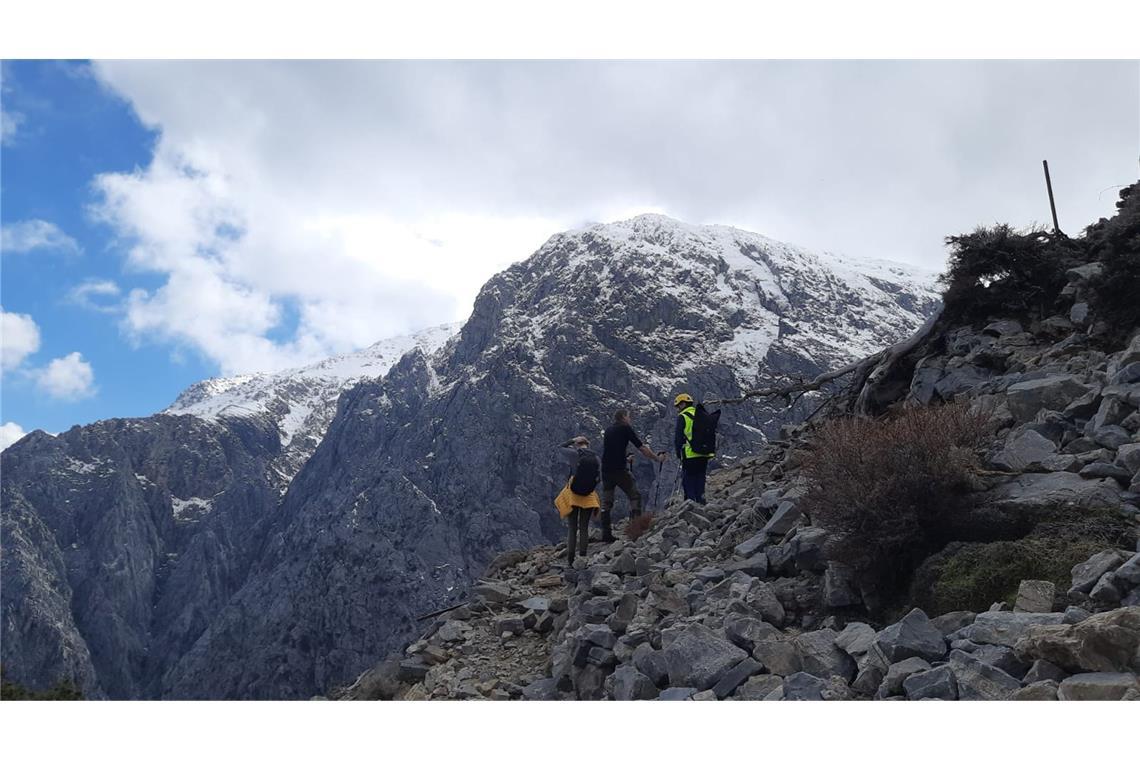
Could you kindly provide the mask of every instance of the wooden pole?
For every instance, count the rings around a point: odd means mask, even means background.
[[[1047,187],[1052,218],[1055,234],[1060,234],[1060,232],[1054,198],[1049,169],[1047,160],[1043,160],[1043,166]]]

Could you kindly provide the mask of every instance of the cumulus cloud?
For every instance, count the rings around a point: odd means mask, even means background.
[[[13,422],[7,422],[0,425],[0,450],[5,449],[24,436],[26,432],[21,426]]]
[[[0,308],[0,336],[2,340],[0,347],[0,368],[6,372],[15,369],[21,365],[28,356],[38,351],[40,344],[40,331],[34,320],[29,315],[4,311]]]
[[[43,220],[33,219],[3,225],[0,229],[0,249],[5,253],[24,253],[36,250],[60,251],[70,253],[78,253],[80,248],[77,242],[54,224]]]
[[[121,290],[115,282],[105,279],[92,278],[84,281],[70,290],[67,295],[68,302],[81,307],[95,311],[113,313],[121,311],[121,306],[118,300],[121,294]]]
[[[0,145],[7,147],[14,145],[16,141],[16,137],[20,127],[24,120],[23,114],[6,109],[0,109]]]
[[[68,401],[78,400],[92,396],[95,392],[93,368],[78,352],[73,352],[65,356],[52,360],[44,368],[34,371],[38,388],[52,398]]]
[[[128,293],[124,321],[133,336],[196,348],[227,372],[271,369],[364,345],[386,335],[465,316],[480,283],[563,228],[623,217],[629,209],[651,207],[689,221],[736,224],[779,239],[814,247],[941,267],[943,237],[995,219],[1021,224],[1048,218],[1039,174],[1041,158],[1049,158],[1064,223],[1076,226],[1112,211],[1111,185],[1129,182],[1134,171],[1136,114],[1131,100],[1140,75],[1130,62],[193,62],[119,61],[94,64],[96,79],[126,100],[159,135],[150,164],[134,172],[100,175],[94,213],[121,237],[131,269],[161,275],[162,286]]]

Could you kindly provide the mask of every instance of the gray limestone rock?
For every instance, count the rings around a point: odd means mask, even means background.
[[[801,634],[794,639],[796,650],[799,655],[803,671],[825,679],[834,675],[840,676],[849,684],[856,675],[857,669],[854,659],[836,645],[837,633],[829,629],[821,629],[816,631]]]
[[[915,608],[895,624],[889,626],[881,631],[877,639],[877,645],[889,662],[894,663],[910,657],[919,657],[929,660],[938,660],[944,656],[947,648],[943,635],[931,622],[922,610]]]
[[[1070,676],[1059,684],[1057,698],[1063,701],[1116,700],[1122,699],[1130,689],[1140,688],[1140,681],[1135,673],[1099,673],[1084,673]]]
[[[1013,471],[1018,471],[1043,467],[1042,462],[1058,451],[1055,443],[1034,430],[1024,429],[1009,436],[1006,441],[1003,450],[993,458],[993,463],[1001,468]]]
[[[759,701],[764,699],[775,690],[782,687],[784,678],[771,674],[754,675],[736,689],[735,698],[741,700]]]
[[[956,680],[959,700],[995,700],[1008,699],[1022,686],[1017,679],[1001,670],[959,650],[950,653],[949,666]]]
[[[747,656],[745,652],[703,625],[691,623],[662,648],[671,685],[690,686],[703,690],[711,687],[733,667]]]
[[[949,665],[941,665],[937,667],[910,675],[903,681],[902,688],[909,700],[936,699],[951,701],[958,698],[957,682],[954,674]]]
[[[622,665],[615,670],[613,676],[613,698],[618,701],[639,700],[648,700],[657,699],[659,692],[651,679],[632,666]]]
[[[1075,376],[1063,374],[1057,374],[1038,379],[1016,383],[1007,389],[1007,401],[1010,411],[1017,420],[1024,422],[1032,420],[1041,409],[1062,410],[1071,402],[1087,393],[1090,389]]]
[[[782,685],[784,701],[823,701],[823,692],[826,682],[817,676],[804,672],[797,672],[785,678]]]
[[[1117,568],[1124,562],[1125,557],[1118,550],[1108,549],[1097,553],[1084,562],[1073,567],[1071,575],[1072,584],[1069,590],[1069,594],[1090,592],[1104,574]]]
[[[1053,606],[1053,599],[1055,592],[1055,584],[1049,581],[1035,580],[1024,580],[1020,583],[1014,607],[1014,612],[1024,612],[1043,613],[1052,612]]]

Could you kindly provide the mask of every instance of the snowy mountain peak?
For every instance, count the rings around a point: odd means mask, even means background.
[[[375,379],[385,374],[406,353],[417,348],[430,355],[442,348],[463,324],[457,322],[432,327],[413,334],[385,339],[359,351],[328,358],[304,367],[272,373],[260,373],[204,380],[190,386],[162,413],[172,415],[186,414],[209,420],[230,417],[266,415],[277,424],[286,453],[281,468],[282,475],[288,480],[317,446],[335,413],[337,397],[347,388],[364,379]]]

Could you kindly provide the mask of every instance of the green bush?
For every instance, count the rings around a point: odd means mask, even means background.
[[[1105,265],[1104,275],[1095,284],[1092,301],[1093,309],[1119,337],[1124,338],[1140,323],[1140,269],[1140,182],[1122,189],[1117,204],[1118,213],[1110,219],[1103,219],[1087,228],[1084,235],[1092,258]]]
[[[43,691],[36,691],[28,689],[17,683],[11,681],[6,678],[2,667],[0,667],[0,701],[5,700],[80,700],[84,698],[82,693],[71,681],[62,681],[51,688]]]
[[[939,279],[945,287],[944,296],[945,311],[949,318],[969,321],[990,319],[995,316],[1026,316],[1042,318],[1051,314],[1058,294],[1066,283],[1065,270],[1086,262],[1080,246],[1067,238],[1052,236],[1040,228],[1018,232],[1005,223],[991,228],[980,227],[968,234],[948,237],[946,241],[951,250],[947,271]]]

